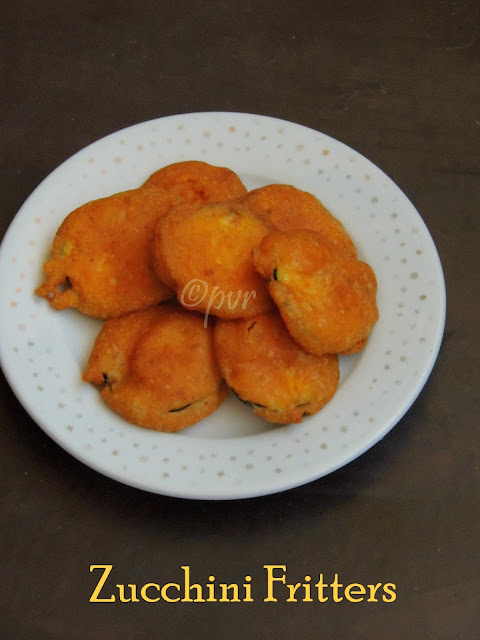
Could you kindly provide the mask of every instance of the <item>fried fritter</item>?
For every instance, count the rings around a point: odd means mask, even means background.
[[[212,329],[204,327],[202,318],[170,303],[135,312],[125,316],[107,321],[96,339],[83,379],[101,387],[101,396],[107,405],[126,420],[139,426],[160,431],[171,432],[180,430],[199,421],[213,412],[222,402],[229,392],[223,381],[215,358]]]
[[[338,355],[317,356],[307,352],[298,345],[289,334],[278,312],[274,312],[247,319],[231,320],[218,320],[214,328],[215,349],[222,374],[227,383],[241,400],[252,407],[254,413],[271,422],[279,424],[298,423],[302,421],[303,416],[316,413],[334,396],[339,380]]]
[[[280,312],[289,332],[298,344],[308,351],[317,355],[348,352],[361,341],[366,339],[378,318],[376,299],[377,284],[374,272],[366,263],[348,256],[327,240],[321,233],[304,230],[282,232],[275,231],[264,238],[259,247],[254,250],[254,264],[258,271],[269,280],[269,290]]]
[[[359,352],[364,349],[369,339],[365,338],[361,340],[360,340],[356,343],[346,350],[341,352],[341,355],[352,355]]]
[[[251,191],[239,201],[256,213],[266,218],[280,231],[286,231],[298,229],[307,229],[322,232],[335,245],[342,249],[349,255],[356,258],[356,248],[340,221],[331,214],[318,199],[311,194],[289,185],[279,184],[271,184]]]
[[[231,169],[213,166],[207,163],[199,161],[181,161],[167,166],[157,171],[150,176],[145,184],[159,186],[178,195],[186,201],[194,203],[224,202],[236,199],[244,195],[248,191],[237,175]]]
[[[78,208],[68,215],[59,228],[54,239],[50,258],[44,265],[46,280],[35,292],[40,296],[46,298],[54,309],[61,310],[72,307],[87,315],[104,319],[115,317],[164,301],[172,297],[173,293],[158,277],[153,269],[152,254],[154,231],[157,220],[180,201],[178,197],[159,188],[150,187],[123,192],[90,202]]]
[[[274,308],[265,282],[254,269],[251,252],[271,229],[271,225],[240,205],[231,203],[199,204],[185,203],[174,208],[158,222],[154,247],[155,264],[159,271],[159,276],[175,287],[178,299],[184,307],[225,318],[249,317]]]

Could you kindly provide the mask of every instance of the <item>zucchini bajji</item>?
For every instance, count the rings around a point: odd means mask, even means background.
[[[168,432],[178,431],[201,420],[216,410],[228,394],[228,390],[222,378],[215,358],[212,329],[204,327],[202,318],[197,314],[185,312],[180,306],[167,303],[132,313],[106,322],[97,337],[82,380],[97,385],[106,405],[129,422],[145,428]]]
[[[214,166],[204,162],[192,160],[175,163],[162,168],[151,175],[145,183],[146,186],[152,185],[161,187],[176,194],[186,201],[196,203],[223,202],[236,199],[243,196],[248,191],[240,179],[233,171],[227,168]]]
[[[261,275],[268,279],[270,293],[277,306],[289,332],[298,344],[308,351],[318,355],[329,353],[353,353],[363,347],[378,317],[376,298],[377,283],[374,272],[368,264],[346,254],[333,244],[321,233],[305,230],[283,232],[275,231],[265,237],[253,253],[255,267]]]
[[[272,228],[270,224],[244,207],[235,203],[218,203],[202,204],[184,203],[175,207],[158,221],[154,247],[154,260],[159,278],[165,281],[176,290],[178,300],[184,307],[223,318],[249,317],[273,309],[274,305],[268,293],[266,282],[253,268],[252,251]]]
[[[339,379],[338,355],[317,356],[307,352],[298,345],[289,334],[278,312],[274,312],[246,319],[230,320],[217,320],[214,330],[215,349],[222,375],[237,397],[251,407],[256,414],[271,422],[279,424],[298,423],[302,421],[303,416],[316,413],[327,404],[336,391]]]
[[[115,317],[164,301],[174,296],[173,291],[159,279],[154,270],[152,251],[155,226],[158,219],[167,213],[173,205],[181,202],[178,197],[159,188],[151,187],[127,191],[86,203],[69,214],[60,226],[54,238],[50,257],[44,265],[45,281],[35,292],[47,300],[56,311],[74,307],[87,315],[103,319]]]
[[[342,249],[349,255],[356,258],[356,250],[354,244],[340,221],[332,215],[316,197],[309,193],[289,185],[281,184],[270,184],[251,191],[239,200],[242,204],[271,222],[275,228],[281,231],[286,231],[298,229],[307,229],[323,233],[332,243]]]

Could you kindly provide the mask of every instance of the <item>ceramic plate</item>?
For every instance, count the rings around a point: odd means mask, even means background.
[[[0,298],[4,304],[0,320],[0,351],[2,367],[18,399],[41,428],[68,452],[97,471],[126,484],[160,494],[197,499],[234,499],[274,493],[303,484],[336,470],[369,449],[397,423],[423,388],[438,354],[445,320],[445,291],[442,271],[435,245],[419,214],[398,187],[375,165],[345,145],[310,128],[269,117],[236,113],[196,113],[167,117],[129,127],[91,144],[58,167],[32,194],[15,217],[3,241],[0,254]],[[369,263],[377,274],[380,318],[363,353],[341,359],[341,381],[335,397],[321,412],[298,425],[275,427],[254,416],[246,406],[231,396],[212,416],[178,434],[161,434],[130,425],[104,406],[97,391],[80,379],[100,323],[73,310],[55,312],[32,292],[42,282],[42,268],[58,226],[70,211],[87,201],[139,186],[151,173],[166,164],[193,158],[233,169],[250,189],[270,183],[287,183],[315,194],[343,224],[357,245],[359,257]]]

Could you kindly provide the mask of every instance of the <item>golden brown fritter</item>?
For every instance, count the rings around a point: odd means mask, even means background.
[[[160,431],[172,432],[180,430],[199,421],[213,412],[222,402],[229,392],[223,381],[215,358],[212,329],[203,327],[203,320],[199,315],[187,312],[177,306],[166,304],[135,312],[120,318],[111,319],[105,323],[95,342],[83,379],[101,387],[101,395],[107,405],[126,420],[139,426]]]
[[[271,225],[240,205],[231,203],[201,204],[185,203],[174,208],[158,222],[154,249],[155,261],[159,276],[175,287],[178,299],[184,307],[223,318],[249,317],[269,310],[274,307],[267,290],[266,283],[254,269],[251,252],[271,229]]]
[[[78,208],[68,215],[59,228],[53,241],[51,256],[44,266],[46,280],[35,292],[40,296],[46,298],[54,309],[60,310],[72,307],[87,315],[103,319],[116,317],[171,298],[174,294],[158,277],[154,271],[152,255],[154,231],[157,220],[180,201],[178,197],[159,188],[150,187],[128,191],[90,202]]]
[[[342,352],[341,351],[341,355],[352,355],[359,352],[364,349],[369,339],[365,338],[361,340],[360,340],[348,349]]]
[[[266,218],[280,231],[286,231],[300,229],[306,229],[321,232],[335,245],[353,257],[356,257],[356,248],[340,221],[331,214],[318,199],[311,194],[289,185],[279,184],[271,184],[251,191],[239,201],[256,213]]]
[[[289,332],[298,344],[311,353],[317,354],[349,352],[359,342],[366,339],[378,318],[376,299],[376,280],[373,270],[365,263],[347,255],[332,244],[321,233],[305,230],[283,232],[275,231],[264,238],[259,247],[254,250],[254,264],[258,271],[269,280],[269,290],[280,312]]]
[[[237,175],[231,169],[213,166],[207,163],[199,161],[181,161],[167,166],[157,171],[150,176],[145,184],[159,186],[176,194],[186,201],[194,203],[224,202],[236,199],[242,196],[248,191]]]
[[[250,405],[256,414],[273,423],[284,424],[301,422],[303,417],[318,412],[334,395],[339,381],[338,355],[317,356],[307,352],[298,345],[289,334],[279,314],[275,312],[247,319],[231,320],[218,320],[214,330],[215,348],[221,371],[227,383],[241,400]]]

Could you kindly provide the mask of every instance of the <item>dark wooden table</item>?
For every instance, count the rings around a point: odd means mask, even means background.
[[[412,200],[432,233],[444,267],[448,299],[445,337],[435,368],[419,398],[395,428],[371,450],[330,476],[281,494],[233,502],[188,501],[144,493],[99,475],[63,451],[31,420],[1,376],[0,381],[1,522],[0,637],[6,640],[185,638],[241,638],[474,639],[479,637],[480,569],[478,400],[480,384],[479,295],[479,9],[473,0],[437,3],[424,0],[395,3],[302,0],[286,3],[263,1],[92,2],[26,1],[1,5],[0,18],[2,56],[0,230],[3,234],[28,194],[60,163],[90,142],[128,125],[166,115],[194,111],[235,111],[265,114],[304,124],[346,142],[382,168]],[[287,565],[288,582],[302,582],[306,574],[362,584],[395,583],[395,602],[312,602],[168,603],[89,603],[97,578],[89,569],[94,564],[114,565],[110,582],[141,585],[149,581],[178,581],[182,566],[189,565],[198,582],[221,574],[241,583],[247,573],[255,584],[265,580],[265,564]]]

